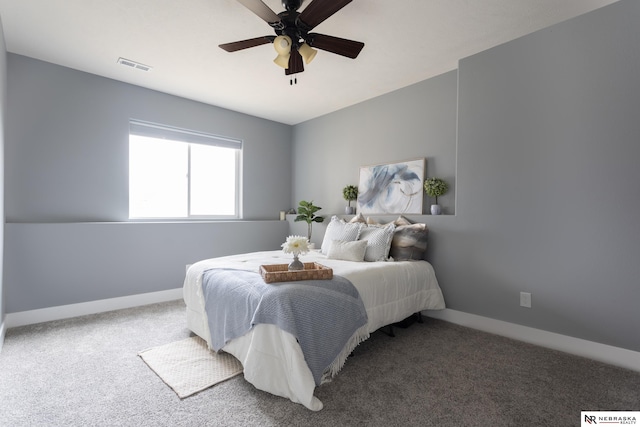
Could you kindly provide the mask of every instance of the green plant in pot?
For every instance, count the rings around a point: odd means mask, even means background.
[[[348,205],[345,209],[345,214],[350,215],[354,213],[355,208],[351,207],[350,202],[357,200],[358,191],[358,187],[354,185],[348,185],[343,188],[343,198],[348,201]]]
[[[432,177],[434,178],[428,178],[424,183],[424,189],[428,196],[435,198],[435,204],[431,204],[431,211],[432,215],[440,215],[442,211],[437,199],[439,195],[440,196],[444,195],[448,190],[448,184],[443,179]]]
[[[298,214],[294,221],[303,221],[307,222],[308,226],[308,233],[307,237],[309,241],[311,240],[312,226],[314,222],[321,223],[324,221],[324,217],[315,215],[317,214],[315,213],[323,208],[313,205],[313,201],[308,202],[308,201],[303,200],[299,202]]]

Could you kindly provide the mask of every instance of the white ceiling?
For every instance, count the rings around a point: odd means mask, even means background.
[[[230,53],[218,48],[218,44],[275,34],[267,24],[235,0],[0,0],[0,12],[8,51],[129,83],[287,124],[296,124],[378,96],[457,68],[459,59],[617,1],[613,0],[355,0],[313,30],[316,32],[364,42],[365,46],[356,60],[321,51],[299,76],[297,85],[291,86],[282,69],[273,64],[276,53],[270,44]],[[154,67],[147,73],[117,64],[119,56]],[[283,10],[281,0],[263,0],[276,14]],[[305,0],[301,10],[311,1]]]

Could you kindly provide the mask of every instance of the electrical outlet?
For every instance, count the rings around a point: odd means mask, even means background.
[[[531,308],[531,293],[524,292],[520,292],[520,306],[528,308]]]

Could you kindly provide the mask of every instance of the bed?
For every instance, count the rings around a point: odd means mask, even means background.
[[[366,330],[369,334],[382,327],[401,321],[411,315],[427,309],[445,309],[445,303],[432,266],[426,261],[397,261],[355,262],[330,258],[319,251],[313,251],[301,257],[304,262],[316,262],[333,269],[334,274],[348,279],[359,292],[367,314]],[[297,340],[294,336],[270,324],[256,324],[244,335],[228,342],[222,350],[235,356],[243,365],[245,379],[261,390],[287,398],[314,411],[322,410],[322,402],[313,395],[316,385]],[[210,269],[224,268],[258,272],[260,265],[277,264],[288,264],[292,257],[280,251],[266,251],[214,258],[197,262],[188,269],[184,285],[184,298],[187,309],[187,325],[190,330],[205,340],[211,349],[211,337],[206,314],[202,283],[203,274]]]

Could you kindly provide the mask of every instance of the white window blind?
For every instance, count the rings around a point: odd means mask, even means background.
[[[218,136],[196,131],[184,129],[163,125],[153,123],[134,120],[130,120],[130,135],[135,135],[160,139],[166,139],[191,143],[210,145],[219,147],[223,147],[242,150],[242,141],[225,137]]]

